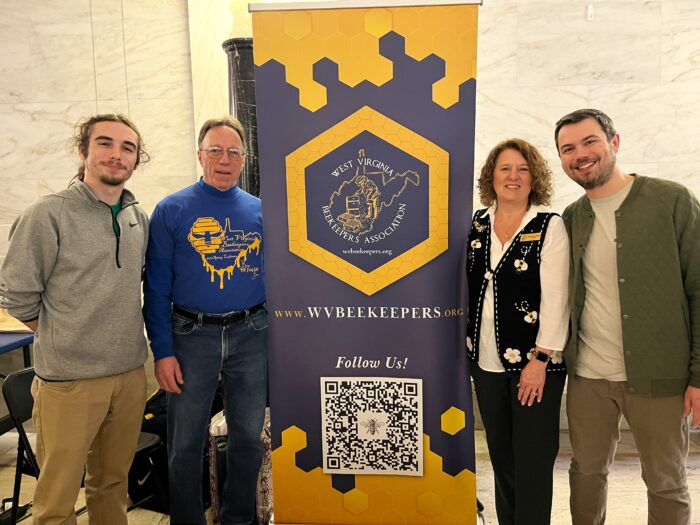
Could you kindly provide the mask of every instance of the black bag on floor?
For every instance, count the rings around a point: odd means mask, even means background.
[[[167,424],[167,396],[164,390],[159,388],[147,398],[142,425],[142,431],[159,435],[164,445],[151,456],[159,482],[167,494],[168,486]],[[136,458],[129,472],[128,493],[131,501],[140,501],[149,495],[158,493],[154,482],[151,478],[151,470],[146,463],[147,459]],[[203,466],[202,489],[203,500],[205,509],[211,505],[211,500],[209,486],[209,467],[208,450],[203,450]],[[154,498],[141,505],[142,508],[165,514],[170,514],[166,504],[159,498]],[[217,389],[212,406],[212,415],[223,409],[223,394],[220,385]]]
[[[167,402],[166,391],[158,389],[147,398],[142,425],[142,431],[159,435],[164,445],[152,455],[154,470],[162,487],[167,493],[168,487],[168,464],[166,442],[167,444]],[[129,471],[128,490],[129,497],[133,501],[139,501],[156,492],[155,482],[151,478],[152,472],[146,463],[147,459],[136,458]],[[168,514],[167,504],[159,498],[154,498],[142,504],[142,508],[161,513]]]

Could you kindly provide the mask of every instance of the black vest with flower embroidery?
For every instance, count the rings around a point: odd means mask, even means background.
[[[473,361],[478,361],[481,320],[485,293],[489,281],[493,282],[495,337],[500,359],[506,372],[519,373],[529,360],[529,352],[535,348],[538,331],[541,287],[540,280],[540,255],[549,222],[554,213],[539,213],[527,223],[514,239],[495,268],[490,268],[491,228],[489,216],[483,208],[475,213],[468,240],[466,269],[469,289],[469,308],[467,332],[467,355]],[[547,366],[547,372],[565,372],[564,362],[554,363],[550,361]]]

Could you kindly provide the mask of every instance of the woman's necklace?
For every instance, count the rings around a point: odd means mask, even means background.
[[[509,218],[507,221],[499,215],[495,215],[494,228],[496,233],[502,243],[509,241],[517,231],[525,212],[513,218]]]

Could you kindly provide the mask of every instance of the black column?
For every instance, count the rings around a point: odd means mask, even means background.
[[[246,140],[248,153],[245,167],[239,182],[240,187],[250,193],[257,196],[260,191],[258,161],[256,108],[254,76],[253,46],[252,38],[233,38],[225,41],[222,45],[228,56],[229,86],[229,97],[230,113],[242,123],[246,132]]]

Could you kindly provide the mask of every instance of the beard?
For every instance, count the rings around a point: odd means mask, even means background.
[[[98,178],[103,184],[111,186],[119,186],[125,183],[131,176],[120,176],[102,175]]]
[[[111,172],[108,166],[102,166],[97,169],[96,172],[98,180],[102,183],[109,186],[120,186],[129,180],[133,172],[133,170],[126,169],[123,165],[118,165],[121,169],[115,173]]]
[[[599,158],[598,172],[593,174],[589,177],[584,177],[577,175],[575,171],[571,168],[571,178],[585,190],[590,190],[602,186],[610,180],[614,171],[616,164],[616,156],[612,148],[609,151],[610,155],[609,159],[604,164],[602,159]],[[586,162],[590,162],[590,159],[585,159],[578,164],[585,164]]]

